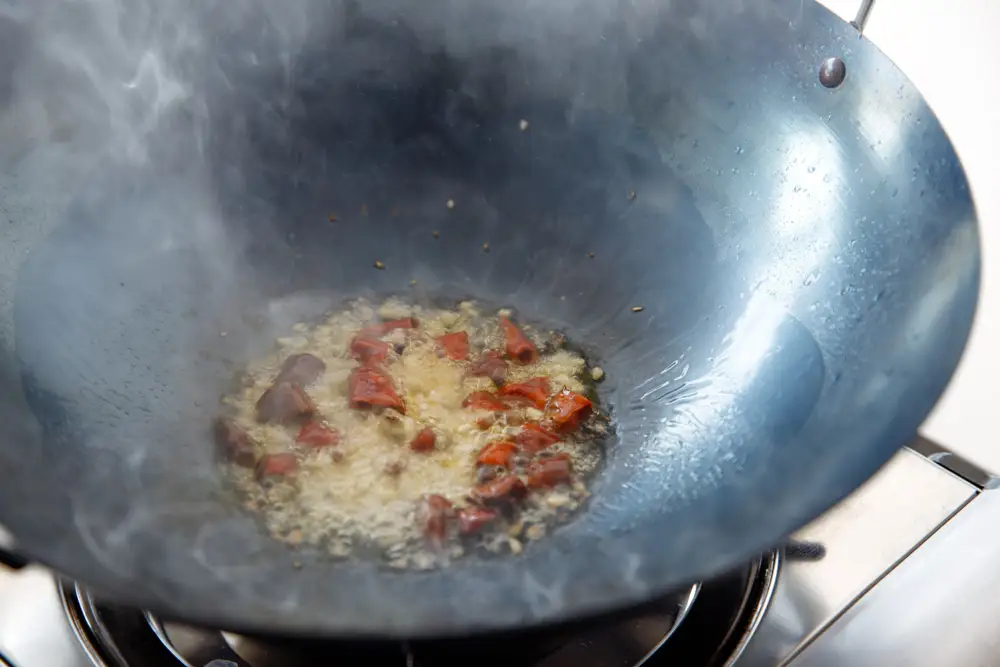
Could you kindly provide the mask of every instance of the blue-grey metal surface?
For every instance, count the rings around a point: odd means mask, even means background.
[[[37,83],[79,65],[88,77],[66,104],[96,103],[34,140],[1,125],[32,170],[28,190],[68,189],[37,165],[99,156],[59,229],[35,246],[36,229],[12,216],[34,247],[12,283],[16,350],[4,350],[2,416],[10,433],[0,450],[0,514],[25,552],[126,602],[219,627],[290,633],[422,636],[542,624],[623,607],[720,571],[779,541],[858,486],[912,435],[946,384],[960,356],[973,314],[980,272],[975,214],[961,166],[937,121],[904,75],[848,25],[812,2],[485,2],[439,8],[397,0],[283,3],[280,14],[253,2],[136,4],[132,10],[96,0],[68,9],[50,1],[26,6],[6,18],[34,35],[14,70],[11,100],[33,93],[48,102],[63,89]],[[560,325],[601,360],[619,437],[586,514],[518,557],[462,561],[430,573],[389,573],[370,562],[337,563],[274,543],[223,494],[205,428],[231,370],[291,322],[358,293],[413,293],[416,299],[469,296],[516,306],[525,317]],[[847,79],[833,90],[819,83],[819,63],[833,55],[845,61]],[[21,372],[31,412],[23,410]]]

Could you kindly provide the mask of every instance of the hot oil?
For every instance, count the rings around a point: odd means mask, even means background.
[[[565,452],[573,462],[573,483],[533,492],[501,521],[473,538],[445,540],[442,549],[427,541],[416,508],[426,494],[439,494],[459,508],[469,505],[468,494],[478,481],[475,456],[489,442],[513,438],[521,422],[541,419],[542,411],[522,406],[501,414],[486,430],[475,422],[493,416],[461,407],[469,393],[493,388],[489,378],[467,376],[468,363],[453,361],[440,354],[436,337],[455,331],[468,331],[472,360],[484,349],[503,350],[503,335],[497,323],[497,312],[467,301],[454,308],[414,306],[392,298],[377,307],[361,299],[313,324],[297,323],[288,336],[280,337],[272,354],[247,369],[239,392],[223,399],[228,411],[255,441],[258,454],[295,453],[300,469],[290,478],[259,481],[249,469],[226,466],[244,500],[276,538],[294,545],[315,545],[337,557],[377,554],[391,566],[424,568],[471,551],[520,553],[524,541],[540,539],[579,510],[588,496],[587,483],[602,461],[602,435],[592,429],[607,429],[602,419],[591,420],[590,427],[551,446],[551,453]],[[324,423],[341,434],[339,445],[316,450],[296,444],[297,427],[256,423],[253,405],[271,384],[287,356],[305,351],[325,361],[326,371],[306,389]],[[385,365],[406,405],[406,412],[353,410],[348,403],[348,378],[358,363],[347,351],[356,333],[372,322],[417,317],[418,329],[393,331],[384,338],[394,346]],[[549,377],[553,390],[563,389],[593,395],[593,381],[584,356],[551,333],[524,326],[523,330],[543,353],[536,363],[523,366],[508,364],[508,384],[542,376]],[[408,443],[427,425],[438,434],[434,452],[412,452]]]

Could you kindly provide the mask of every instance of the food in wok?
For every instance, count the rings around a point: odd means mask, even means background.
[[[473,550],[516,554],[570,517],[588,498],[586,480],[597,470],[610,422],[597,408],[593,384],[604,372],[570,347],[564,334],[514,322],[511,311],[491,312],[468,300],[453,308],[423,308],[392,299],[377,308],[358,300],[315,325],[295,324],[293,335],[279,338],[272,354],[246,370],[239,389],[223,398],[224,411],[215,424],[216,442],[247,507],[261,516],[274,536],[291,544],[316,543],[338,557],[375,550],[393,567],[429,567]]]

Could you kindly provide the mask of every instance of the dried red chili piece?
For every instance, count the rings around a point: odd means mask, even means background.
[[[391,345],[389,343],[375,338],[359,334],[351,341],[349,349],[351,356],[364,363],[372,362],[372,363],[384,361],[388,356]]]
[[[548,488],[571,481],[572,469],[570,461],[563,457],[551,457],[533,462],[527,470],[527,485],[532,488]]]
[[[315,407],[309,397],[302,388],[292,382],[278,382],[273,385],[260,397],[255,406],[257,420],[263,422],[277,422],[286,423],[302,417],[307,417],[315,413]]]
[[[252,468],[256,462],[256,458],[253,441],[249,434],[233,420],[227,417],[217,417],[213,429],[215,442],[220,452],[226,459],[243,467]]]
[[[512,442],[504,441],[488,443],[479,453],[476,460],[477,465],[491,465],[509,467],[512,460],[518,449],[517,445]]]
[[[443,335],[436,338],[439,344],[448,358],[454,360],[459,361],[467,359],[469,351],[469,338],[468,333],[463,331]]]
[[[560,437],[537,423],[532,422],[524,425],[519,433],[515,436],[514,441],[523,448],[530,453],[534,453],[544,449],[555,443],[560,441]]]
[[[289,475],[298,469],[298,462],[294,455],[289,453],[280,453],[263,455],[257,464],[255,471],[256,477],[261,480],[271,477],[281,477]]]
[[[417,516],[426,537],[436,541],[443,540],[447,532],[448,520],[453,516],[454,510],[452,503],[442,496],[435,494],[423,496],[418,507]]]
[[[339,445],[340,441],[340,436],[339,432],[319,422],[311,421],[303,425],[296,438],[296,442],[314,448],[320,448]]]
[[[411,450],[418,452],[426,452],[431,451],[435,448],[436,438],[436,434],[432,429],[428,427],[419,432],[410,443]]]
[[[415,318],[410,317],[387,321],[366,327],[359,332],[358,336],[370,338],[378,338],[387,334],[396,329],[413,329],[419,327],[419,321]]]
[[[549,379],[545,377],[536,377],[520,383],[506,384],[499,389],[500,395],[529,405],[538,409],[544,409],[551,391]]]
[[[475,534],[487,525],[496,520],[499,516],[497,512],[491,509],[475,507],[467,507],[459,510],[458,515],[459,532],[463,535]]]
[[[497,395],[487,391],[475,391],[463,400],[462,406],[473,409],[496,411],[507,411],[509,408]]]
[[[586,419],[592,412],[592,404],[590,400],[580,394],[564,389],[556,394],[549,403],[547,416],[558,431],[565,432],[576,429],[582,420]]]
[[[475,377],[487,377],[497,384],[502,384],[506,378],[507,368],[506,362],[498,352],[492,350],[488,350],[483,353],[482,357],[473,363],[469,370],[469,375]]]
[[[517,475],[505,475],[479,485],[473,489],[472,496],[475,500],[485,504],[510,502],[524,498],[528,489]]]
[[[510,358],[523,365],[534,363],[540,355],[534,345],[520,329],[506,317],[500,317],[499,321],[505,337],[505,351]]]
[[[349,399],[351,407],[356,408],[388,407],[405,415],[405,406],[402,400],[395,390],[391,380],[386,374],[371,366],[361,366],[353,371],[349,378]]]
[[[325,363],[317,357],[308,353],[293,354],[286,359],[281,368],[275,382],[290,382],[304,387],[316,381],[326,368]]]

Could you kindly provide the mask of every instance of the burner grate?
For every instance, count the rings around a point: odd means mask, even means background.
[[[776,552],[761,557],[749,566],[628,613],[561,628],[466,639],[406,642],[286,641],[271,639],[263,640],[164,621],[151,614],[125,607],[97,603],[83,587],[67,583],[59,586],[66,613],[78,638],[96,667],[292,667],[315,664],[377,664],[389,667],[457,667],[475,663],[479,667],[522,665],[530,667],[652,667],[681,664],[691,667],[727,667],[735,661],[766,612],[776,583],[780,559]],[[793,542],[783,550],[789,559],[818,559],[824,554],[820,545]]]

